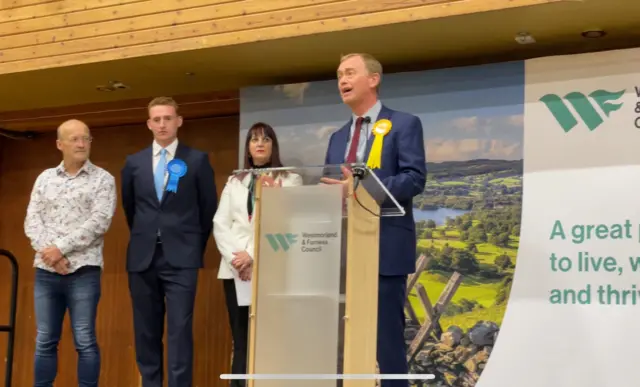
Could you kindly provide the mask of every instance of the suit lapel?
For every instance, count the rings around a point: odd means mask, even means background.
[[[371,127],[373,130],[373,125],[378,121],[382,119],[390,119],[392,114],[391,110],[382,105],[379,113],[377,118],[371,123]],[[368,160],[371,147],[375,138],[372,131],[368,139],[366,148],[363,162],[366,164]]]
[[[185,155],[187,151],[183,145],[179,142],[173,159],[182,159],[186,163],[185,159]],[[167,184],[165,184],[165,188],[163,194],[162,200],[160,204],[161,206],[166,205],[166,203],[170,201],[177,193],[166,191],[166,187],[168,183],[168,176],[167,178]],[[187,174],[194,171],[189,171],[189,167],[187,165]],[[178,182],[178,192],[180,189],[180,183]],[[181,181],[184,177],[180,179]]]
[[[338,161],[334,164],[341,164],[345,162],[347,144],[349,140],[350,130],[352,123],[353,119],[350,119],[345,126],[342,127],[339,131],[335,133],[336,138],[334,143],[338,145],[335,146],[337,154],[336,158]]]
[[[153,196],[153,202],[159,206],[160,202],[158,201],[155,186],[155,181],[153,165],[153,147],[151,146],[144,150],[143,161],[141,168],[141,177],[144,181],[143,183],[143,187],[150,187],[149,194]]]

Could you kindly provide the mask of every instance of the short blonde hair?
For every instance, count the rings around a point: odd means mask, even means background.
[[[162,97],[157,97],[152,100],[148,105],[148,110],[155,106],[170,106],[174,107],[177,115],[178,113],[178,109],[179,107],[176,101],[171,97],[160,96]]]

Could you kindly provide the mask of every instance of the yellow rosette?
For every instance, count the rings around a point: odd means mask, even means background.
[[[383,119],[376,122],[373,127],[372,132],[375,137],[370,152],[367,163],[367,166],[372,169],[376,169],[381,168],[381,158],[384,138],[390,131],[392,127],[392,123],[387,119]]]

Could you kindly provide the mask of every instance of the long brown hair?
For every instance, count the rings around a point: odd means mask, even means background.
[[[271,140],[272,144],[272,149],[270,159],[268,163],[268,168],[278,168],[283,167],[280,156],[278,139],[274,130],[270,125],[264,122],[255,122],[249,129],[246,136],[244,150],[245,155],[244,158],[244,168],[249,169],[260,168],[260,166],[255,166],[250,153],[250,142],[253,136],[261,135]],[[286,171],[275,171],[272,172],[274,179],[280,175],[286,175]],[[241,180],[246,176],[247,172],[244,172],[237,176]]]

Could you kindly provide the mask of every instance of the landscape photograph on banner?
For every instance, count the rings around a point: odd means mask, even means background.
[[[417,240],[416,273],[408,277],[408,295],[405,309],[407,354],[412,374],[435,374],[432,380],[411,380],[411,386],[475,386],[488,362],[498,339],[517,263],[522,207],[524,80],[524,66],[522,61],[478,66],[383,75],[379,96],[384,106],[417,115],[422,123],[426,155],[427,182],[423,192],[414,198],[413,209]],[[352,112],[341,102],[336,79],[318,82],[252,87],[241,90],[240,155],[244,155],[244,141],[248,128],[256,122],[266,122],[274,128],[279,141],[281,158],[285,166],[321,165],[324,161],[329,137],[350,119]]]

